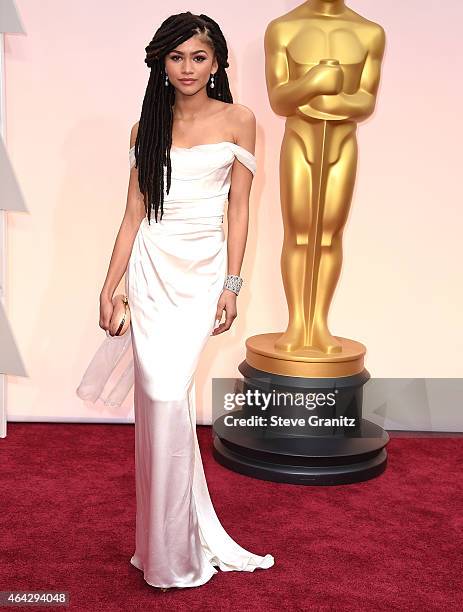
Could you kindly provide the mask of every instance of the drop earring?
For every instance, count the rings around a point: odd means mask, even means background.
[[[165,86],[167,87],[169,85],[169,81],[168,76],[166,71],[165,76]]]
[[[214,80],[214,74],[211,74],[210,87],[211,89],[215,87]]]

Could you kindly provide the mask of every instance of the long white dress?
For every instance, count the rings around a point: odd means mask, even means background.
[[[205,477],[196,433],[195,374],[200,355],[215,325],[216,308],[227,270],[227,250],[223,227],[223,216],[228,197],[233,162],[237,159],[255,174],[256,158],[243,147],[227,141],[200,145],[189,148],[171,147],[172,172],[170,193],[164,195],[164,212],[162,220],[156,224],[153,211],[150,226],[145,216],[136,235],[126,274],[126,289],[131,311],[131,326],[123,337],[107,337],[90,364],[77,391],[80,397],[94,401],[100,396],[107,404],[119,405],[134,383],[136,496],[136,547],[130,562],[144,573],[145,582],[156,587],[192,587],[204,584],[218,571],[252,571],[273,566],[273,555],[258,556],[239,546],[225,531],[213,508]],[[132,357],[108,397],[102,395],[104,384],[130,345]],[[134,148],[129,151],[131,168],[135,164]]]

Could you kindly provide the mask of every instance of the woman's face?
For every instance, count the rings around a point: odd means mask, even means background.
[[[218,67],[213,50],[209,44],[200,39],[199,35],[195,35],[175,48],[166,55],[165,60],[165,68],[170,82],[177,90],[186,95],[192,95],[207,85],[211,74],[215,73]]]

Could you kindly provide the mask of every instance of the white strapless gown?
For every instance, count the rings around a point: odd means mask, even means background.
[[[131,310],[131,326],[123,337],[106,337],[92,360],[77,390],[79,397],[95,401],[100,398],[109,405],[120,405],[134,383],[136,499],[136,548],[130,562],[143,572],[146,583],[158,587],[192,587],[204,584],[218,571],[251,571],[274,566],[273,555],[258,556],[241,547],[225,531],[213,508],[205,477],[196,432],[195,383],[194,377],[201,352],[214,328],[216,308],[227,271],[227,249],[222,222],[229,191],[232,165],[236,158],[254,174],[256,167],[255,156],[239,145],[225,141],[188,148],[171,147],[172,172],[170,193],[165,195],[163,220],[156,223],[153,212],[150,226],[145,216],[136,235],[126,274],[126,290]],[[127,350],[130,361],[107,396],[103,398],[103,387]],[[129,152],[131,168],[135,164],[134,148]]]

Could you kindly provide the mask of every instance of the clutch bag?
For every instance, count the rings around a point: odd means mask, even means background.
[[[109,332],[111,336],[120,336],[125,334],[130,324],[130,309],[127,296],[123,294],[118,294],[112,298],[113,307],[113,311],[109,326]]]

